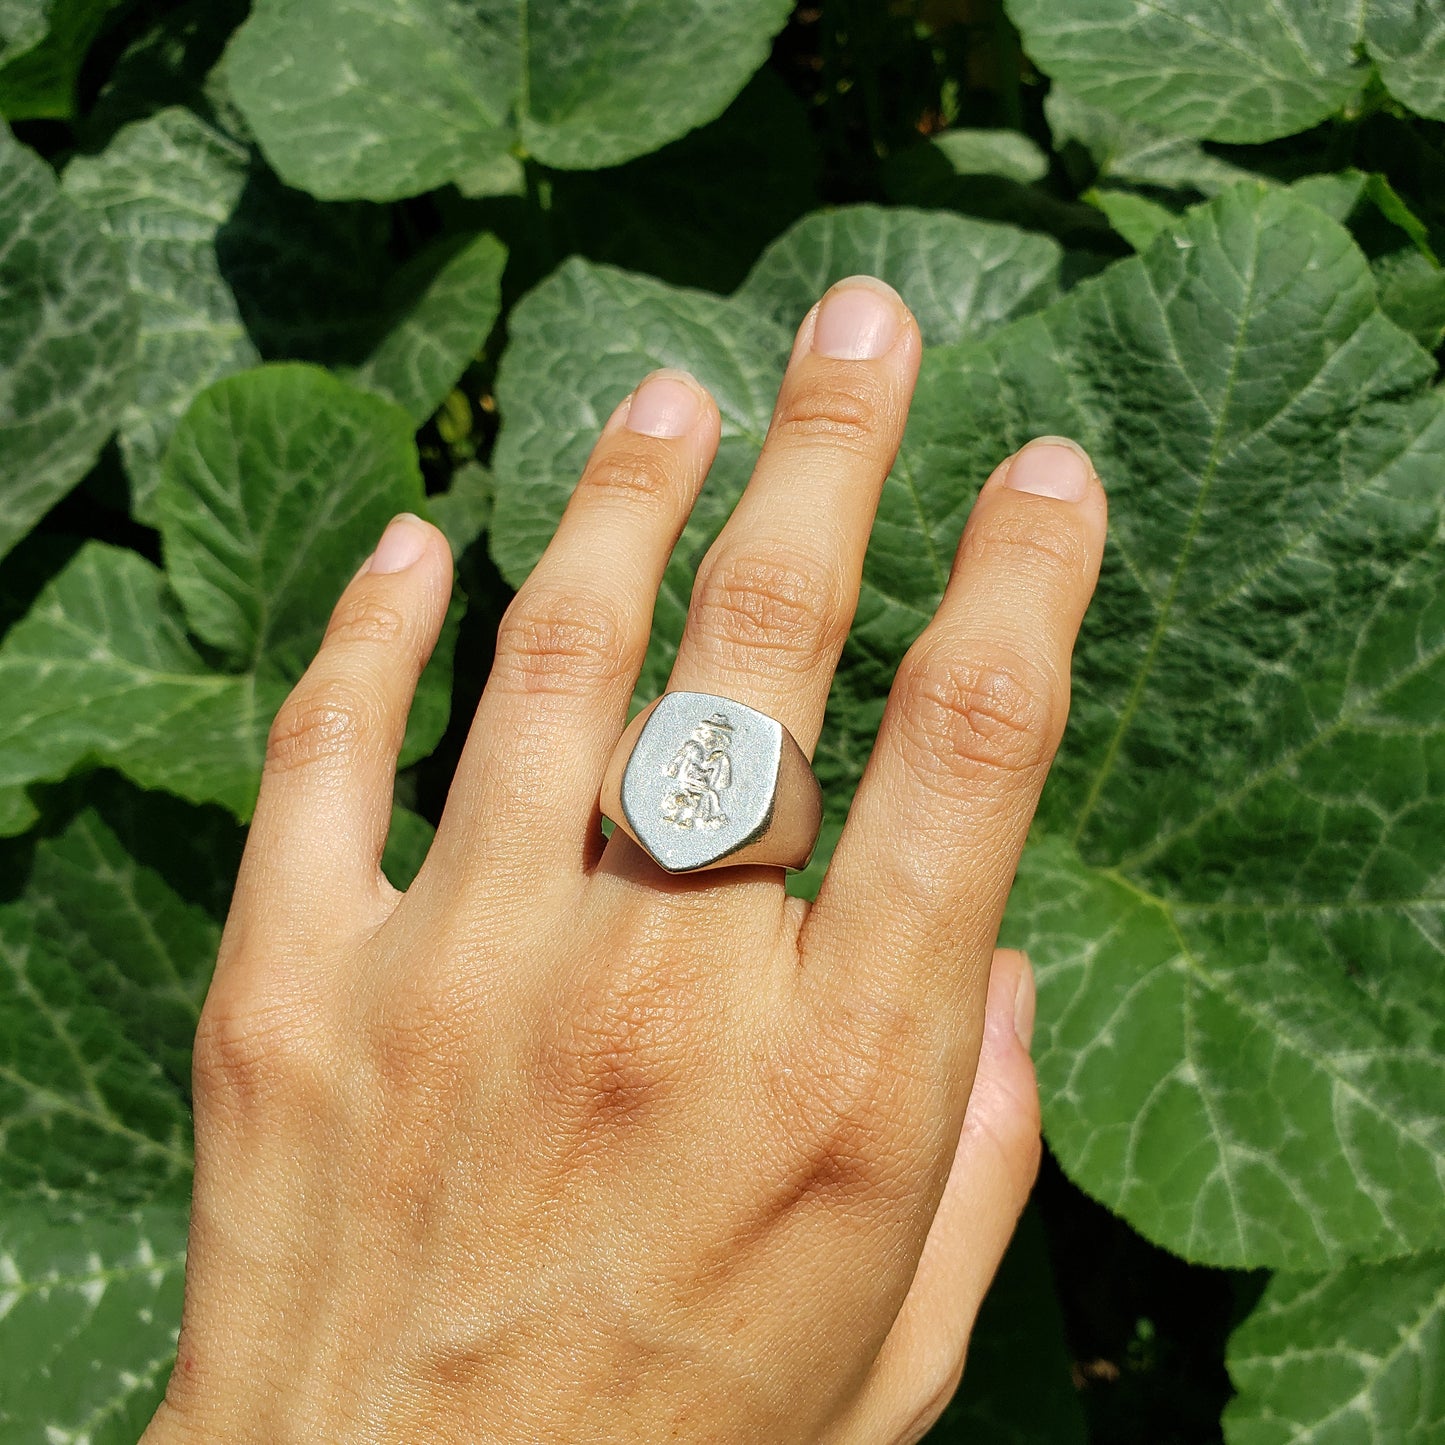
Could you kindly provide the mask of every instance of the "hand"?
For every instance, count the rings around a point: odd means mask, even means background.
[[[195,1048],[197,1165],[185,1312],[177,1366],[147,1442],[914,1441],[957,1384],[972,1319],[1031,1186],[1038,1155],[1037,1100],[1027,1050],[1033,991],[1025,960],[993,946],[1023,840],[1066,716],[1071,647],[1097,573],[1105,529],[1105,497],[1084,455],[1068,443],[1036,442],[999,466],[978,495],[940,608],[900,666],[872,757],[815,905],[786,896],[782,870],[755,866],[670,876],[621,833],[604,842],[595,799],[646,649],[654,592],[719,440],[717,407],[689,376],[659,372],[611,415],[550,548],[503,617],[492,669],[427,863],[404,895],[379,872],[398,750],[414,685],[440,628],[452,574],[444,539],[420,520],[399,518],[340,600],[319,653],[274,722],[260,797]],[[862,277],[835,287],[803,322],[753,480],[700,569],[670,688],[722,693],[779,718],[811,754],[853,610],[874,509],[898,445],[921,354],[918,327],[889,287]]]

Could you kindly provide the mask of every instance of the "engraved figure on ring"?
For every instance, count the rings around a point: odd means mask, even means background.
[[[731,762],[729,753],[732,737],[732,725],[718,712],[700,722],[680,747],[664,771],[666,776],[677,780],[677,787],[667,793],[662,804],[662,817],[680,827],[714,829],[726,822],[720,794],[731,785]]]

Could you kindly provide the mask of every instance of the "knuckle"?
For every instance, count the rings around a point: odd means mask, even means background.
[[[381,1007],[370,1012],[366,1026],[366,1053],[374,1076],[384,1092],[407,1098],[455,1099],[458,1095],[470,1062],[475,1056],[472,1021],[475,1012],[444,979],[419,971],[408,973],[396,987],[389,989]]]
[[[350,596],[342,598],[332,613],[325,636],[326,643],[348,643],[352,642],[387,645],[403,637],[406,630],[406,619],[402,612],[374,597]]]
[[[615,603],[598,596],[550,585],[524,586],[505,611],[498,628],[492,675],[506,688],[525,692],[569,694],[611,684],[630,676],[638,662],[631,630]]]
[[[601,971],[578,990],[564,1014],[546,1038],[537,1075],[545,1108],[560,1118],[585,1153],[591,1144],[612,1142],[653,1116],[678,1086],[683,1068],[688,1010],[684,989],[657,969],[654,959]]]
[[[785,442],[798,441],[807,443],[822,439],[858,451],[872,451],[883,429],[881,423],[886,404],[880,388],[859,377],[854,377],[846,387],[824,377],[807,377],[788,385],[780,397],[771,428],[773,437]]]
[[[1041,517],[1035,512],[1022,513],[1013,507],[994,507],[966,530],[960,550],[959,565],[1000,560],[1032,577],[1040,578],[1051,588],[1062,588],[1086,573],[1089,562],[1089,546],[1079,529],[1054,517]]]
[[[820,1021],[811,1044],[804,1048],[804,1065],[786,1073],[788,1105],[804,1150],[788,1189],[789,1204],[815,1202],[867,1209],[905,1207],[914,1198],[926,1143],[902,1122],[943,1116],[941,1106],[932,1112],[919,1107],[920,1096],[933,1093],[917,1020],[901,1010],[878,1009],[871,1018]]]
[[[843,587],[830,570],[779,547],[765,549],[754,547],[721,553],[706,569],[697,586],[692,622],[696,635],[731,648],[762,651],[806,667],[842,646],[851,618],[843,603]]]
[[[382,710],[373,694],[358,681],[331,678],[322,683],[301,683],[280,707],[269,729],[264,763],[268,772],[283,773],[353,753],[381,720]]]
[[[1051,759],[1060,707],[1054,698],[1059,686],[1039,667],[1005,651],[981,659],[951,656],[936,645],[911,651],[899,671],[899,737],[906,762],[932,786],[1032,785]]]
[[[592,494],[613,496],[624,502],[650,505],[668,501],[676,489],[670,458],[661,452],[632,447],[610,449],[594,459],[583,474],[583,489]]]
[[[201,1013],[194,1044],[193,1079],[198,1108],[219,1105],[227,1112],[251,1113],[283,1100],[287,1108],[316,1111],[330,1090],[324,1062],[324,1042],[301,1009],[264,1004],[213,988]]]

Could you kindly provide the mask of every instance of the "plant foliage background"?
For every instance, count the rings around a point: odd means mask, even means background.
[[[1079,650],[1074,718],[1021,872],[1006,930],[1040,970],[1039,1061],[1050,1161],[985,1313],[963,1388],[933,1438],[941,1441],[1420,1445],[1445,1440],[1445,410],[1436,382],[1445,306],[1445,0],[819,0],[720,0],[684,7],[653,0],[0,0],[0,371],[0,1442],[133,1442],[165,1385],[179,1312],[189,1174],[188,1055],[273,711],[310,656],[334,597],[395,510],[425,510],[447,530],[461,562],[454,609],[412,718],[387,868],[404,885],[421,858],[486,667],[496,617],[544,545],[596,427],[649,367],[688,365],[715,391],[725,420],[721,458],[666,579],[640,702],[661,687],[697,560],[746,480],[796,321],[827,283],[861,269],[888,277],[915,307],[929,344],[913,422],[883,503],[819,758],[835,837],[901,654],[933,610],[973,491],[996,459],[1037,432],[1080,436],[1111,486],[1113,532],[1102,587]]]

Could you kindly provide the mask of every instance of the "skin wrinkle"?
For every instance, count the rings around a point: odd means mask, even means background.
[[[903,1445],[936,1417],[961,1366],[973,1318],[1030,1188],[1039,1153],[1037,1090],[1014,1016],[1027,961],[993,949],[999,911],[1035,801],[1043,763],[981,791],[955,729],[933,729],[927,689],[899,689],[817,903],[789,897],[774,867],[666,875],[622,832],[598,847],[596,793],[647,638],[650,600],[718,443],[718,413],[709,403],[686,436],[654,439],[609,426],[589,467],[625,485],[580,488],[500,644],[432,849],[409,890],[378,893],[376,848],[390,810],[375,755],[398,747],[417,674],[447,605],[448,557],[437,533],[412,567],[354,578],[303,691],[305,715],[325,719],[366,677],[373,712],[266,774],[202,1026],[196,1067],[197,1193],[181,1360],[145,1445],[346,1439],[711,1440]],[[918,328],[893,292],[869,289],[898,335],[881,357],[840,362],[811,351],[816,307],[794,346],[781,406],[808,397],[849,424],[776,428],[716,555],[771,560],[805,489],[827,520],[789,572],[706,568],[670,687],[737,685],[761,711],[796,713],[802,739],[816,738],[843,629],[855,603],[869,527],[901,434],[919,358]],[[987,679],[1004,656],[1028,676],[1058,676],[1099,563],[1105,512],[1097,479],[1077,505],[1009,491],[996,474],[985,500],[992,516],[954,565],[926,647],[934,679]],[[998,704],[1044,762],[1063,725],[1061,687]],[[947,774],[922,828],[911,748]],[[787,656],[771,632],[799,607],[813,662]],[[569,599],[619,587],[603,624],[568,613]],[[744,626],[726,620],[749,592],[763,600]]]

